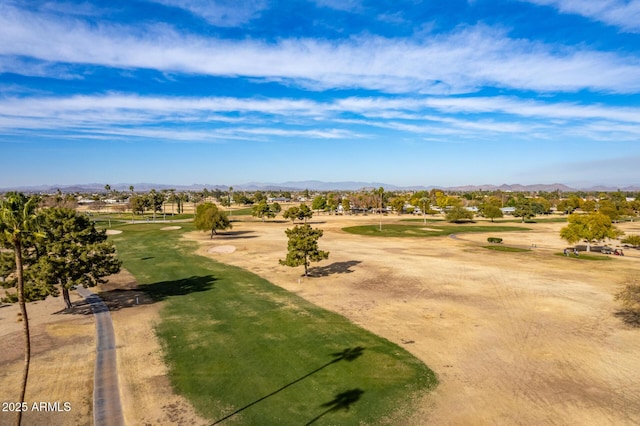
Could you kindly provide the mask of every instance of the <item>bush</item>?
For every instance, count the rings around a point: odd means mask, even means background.
[[[640,281],[636,280],[633,280],[627,283],[626,283],[622,290],[617,293],[614,300],[620,301],[625,309],[636,313],[640,313]]]
[[[463,207],[458,206],[454,207],[446,213],[446,220],[450,222],[461,223],[471,221],[474,217],[474,213],[470,211]]]
[[[502,238],[494,237],[490,237],[486,240],[490,243],[502,243],[503,239]]]
[[[634,246],[640,246],[640,235],[630,235],[620,241],[623,243],[628,244]]]
[[[17,293],[13,293],[7,292],[5,297],[0,298],[0,302],[10,304],[14,303],[18,301],[18,298]]]

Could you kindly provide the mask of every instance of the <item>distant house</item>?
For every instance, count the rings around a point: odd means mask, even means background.
[[[269,197],[268,199],[267,197],[267,202],[271,203],[276,202],[289,202],[290,200],[289,198],[283,197]]]
[[[516,208],[514,207],[502,207],[504,208],[500,208],[500,209],[504,215],[513,215],[515,212]]]

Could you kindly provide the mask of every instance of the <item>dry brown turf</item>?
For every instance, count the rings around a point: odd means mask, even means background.
[[[557,237],[561,224],[533,224],[530,233],[462,234],[458,240],[449,237],[427,238],[386,238],[351,235],[341,230],[344,226],[378,222],[377,216],[340,217],[323,215],[312,218],[312,225],[325,230],[319,246],[331,252],[329,259],[311,267],[314,278],[301,278],[302,268],[287,268],[277,263],[286,253],[285,230],[291,222],[236,221],[232,232],[209,239],[208,233],[189,233],[187,237],[201,242],[200,254],[252,271],[322,307],[341,313],[356,323],[406,348],[437,372],[441,384],[417,403],[412,424],[466,425],[491,424],[589,424],[640,424],[640,330],[625,323],[613,298],[623,280],[640,273],[640,250],[625,250],[626,257],[604,262],[568,259],[554,255],[567,245]],[[159,345],[152,332],[161,304],[132,303],[137,294],[133,278],[124,272],[103,289],[125,288],[128,292],[109,292],[116,335],[121,389],[127,424],[205,424],[185,400],[172,394]],[[93,319],[87,315],[54,315],[64,305],[59,298],[28,305],[34,332],[34,356],[27,401],[72,401],[71,413],[26,413],[25,424],[90,424],[94,341]],[[0,307],[0,401],[15,400],[21,368],[21,338],[16,306]],[[507,245],[536,246],[530,253],[493,252],[482,248],[488,236],[501,236]],[[627,232],[640,233],[639,223],[619,225]],[[14,416],[0,412],[0,425],[12,424]],[[233,246],[237,250],[211,250],[219,246]],[[383,224],[397,221],[397,217],[383,217]]]

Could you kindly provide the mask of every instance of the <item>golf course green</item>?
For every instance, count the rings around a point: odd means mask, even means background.
[[[124,267],[135,276],[138,283],[156,302],[162,302],[161,321],[155,329],[163,347],[175,391],[187,398],[201,415],[215,423],[296,425],[305,424],[335,424],[346,425],[399,423],[410,414],[412,398],[435,387],[438,381],[430,369],[402,348],[355,325],[343,317],[320,308],[246,270],[222,264],[195,254],[197,243],[181,239],[181,233],[193,230],[191,223],[171,232],[160,230],[161,224],[118,225],[123,233],[109,237],[116,245]]]

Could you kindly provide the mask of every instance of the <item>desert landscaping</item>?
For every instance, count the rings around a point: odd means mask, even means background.
[[[336,312],[360,326],[406,349],[436,372],[440,385],[414,402],[410,424],[637,424],[640,420],[640,384],[636,381],[640,335],[637,328],[625,322],[614,296],[625,280],[640,273],[640,251],[627,249],[624,257],[610,256],[608,262],[558,256],[566,245],[558,236],[563,223],[543,222],[524,225],[531,230],[500,233],[505,245],[530,249],[516,254],[485,249],[488,233],[469,233],[440,237],[395,238],[354,235],[342,229],[353,225],[402,223],[397,216],[337,216],[316,214],[309,224],[325,231],[319,247],[330,252],[329,259],[310,266],[310,277],[303,277],[301,268],[290,268],[277,263],[286,255],[286,230],[292,222],[279,220],[261,221],[248,217],[233,222],[233,232],[222,232],[210,239],[207,232],[188,231],[181,238],[199,243],[197,253],[220,262],[242,267],[321,307]],[[147,303],[145,292],[137,292],[135,279],[124,270],[99,289],[110,308],[117,339],[120,392],[127,424],[207,424],[183,397],[173,394],[160,344],[154,333],[162,303]],[[63,301],[51,298],[28,305],[35,345],[27,400],[71,401],[71,413],[26,413],[29,424],[90,424],[94,338],[93,321],[90,315],[62,314]],[[10,402],[21,367],[21,340],[17,306],[0,307],[1,333],[6,349],[0,356],[0,398]],[[632,222],[619,225],[626,232],[640,232],[640,223]],[[13,418],[2,412],[0,424],[12,424]],[[179,226],[164,227],[162,232],[177,231]],[[433,229],[434,222],[423,227]]]

